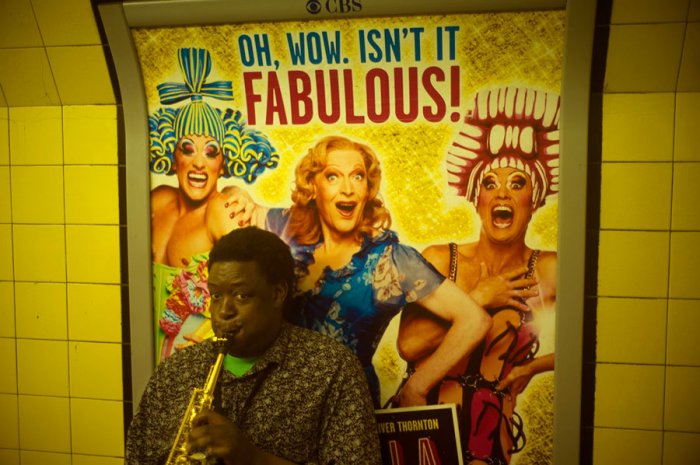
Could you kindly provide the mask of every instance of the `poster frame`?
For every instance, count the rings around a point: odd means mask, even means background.
[[[398,0],[366,1],[362,12],[351,17],[383,16],[561,9],[566,9],[565,52],[561,85],[562,113],[560,124],[561,157],[559,204],[556,342],[555,351],[554,464],[579,463],[580,436],[585,252],[588,120],[591,63],[596,2],[584,0],[533,0],[526,2],[509,0],[435,0],[428,2]],[[148,152],[147,105],[136,50],[132,41],[131,28],[262,21],[330,19],[348,16],[324,12],[312,17],[306,10],[304,0],[260,0],[256,3],[237,0],[142,0],[99,3],[98,9],[116,71],[123,106],[126,162],[127,246],[130,320],[131,384],[134,411],[154,367],[154,347],[152,326],[152,280],[150,242],[149,180],[148,158],[142,155]]]

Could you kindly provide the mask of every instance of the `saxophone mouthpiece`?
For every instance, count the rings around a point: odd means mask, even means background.
[[[226,350],[227,343],[230,339],[226,337],[217,337],[215,336],[211,339],[213,339],[214,343],[218,348],[218,352],[223,354]]]

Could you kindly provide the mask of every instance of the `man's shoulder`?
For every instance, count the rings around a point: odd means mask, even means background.
[[[290,346],[307,354],[319,353],[324,356],[314,360],[323,363],[336,363],[340,361],[355,361],[355,355],[342,343],[328,336],[312,330],[298,326],[289,324]]]

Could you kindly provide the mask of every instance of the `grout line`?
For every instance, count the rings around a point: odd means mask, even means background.
[[[63,189],[63,215],[64,247],[64,253],[65,257],[64,262],[65,284],[66,324],[67,364],[68,396],[68,420],[70,427],[68,432],[70,444],[69,447],[71,457],[73,452],[73,427],[71,389],[71,363],[70,356],[71,350],[69,338],[69,330],[68,289],[68,249],[66,215],[66,179],[65,172],[66,168],[65,161],[65,106],[61,105],[61,148],[63,181],[62,185]]]
[[[7,137],[9,186],[10,190],[9,194],[10,198],[10,228],[9,228],[12,263],[12,269],[13,315],[13,322],[15,354],[15,403],[17,415],[16,424],[17,434],[18,457],[21,444],[20,431],[19,381],[19,363],[17,337],[17,321],[16,276],[14,264],[15,260],[13,211],[12,196],[12,169],[11,142],[10,138],[11,132],[10,128],[11,126],[10,112],[8,107],[7,114]]]
[[[38,32],[41,39],[41,46],[35,47],[26,47],[29,48],[38,48],[42,49],[46,58],[51,77],[51,81],[53,84],[57,99],[58,99],[58,106],[62,107],[63,106],[61,97],[58,86],[56,82],[55,75],[51,65],[51,60],[49,59],[48,50],[45,42],[44,37],[38,22],[34,6],[31,0],[29,2],[32,11],[32,15]]]

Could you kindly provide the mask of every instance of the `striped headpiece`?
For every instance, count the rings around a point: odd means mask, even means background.
[[[206,49],[182,48],[178,54],[179,67],[185,81],[184,83],[163,83],[157,86],[161,104],[170,105],[180,102],[189,98],[191,101],[180,108],[174,122],[175,136],[177,140],[187,135],[194,135],[209,136],[222,143],[225,131],[223,120],[219,112],[203,101],[203,97],[209,97],[227,101],[233,100],[232,82],[228,81],[206,82],[212,66],[211,55]]]
[[[164,83],[157,86],[161,104],[172,105],[188,99],[192,101],[176,108],[168,107],[159,108],[149,116],[149,127],[150,149],[149,163],[151,172],[158,174],[173,175],[174,154],[178,142],[182,137],[190,135],[208,136],[213,138],[222,146],[224,158],[224,177],[238,177],[251,184],[267,169],[275,169],[279,160],[279,155],[265,134],[248,126],[241,112],[230,108],[223,110],[212,107],[202,100],[204,96],[222,100],[233,100],[232,82],[228,81],[206,82],[212,66],[210,53],[206,49],[184,48],[178,51],[179,68],[184,77],[185,83]]]

